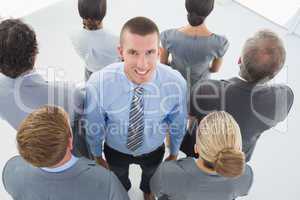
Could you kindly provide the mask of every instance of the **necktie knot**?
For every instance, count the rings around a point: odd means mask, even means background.
[[[143,93],[144,92],[144,88],[143,87],[139,87],[139,86],[134,89],[134,90],[137,95],[141,96]]]

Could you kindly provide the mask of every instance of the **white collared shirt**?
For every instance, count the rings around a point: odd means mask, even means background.
[[[47,172],[56,173],[64,171],[70,168],[75,165],[78,160],[78,158],[72,155],[71,159],[67,162],[61,166],[54,168],[45,168],[47,167],[41,168],[41,169]]]

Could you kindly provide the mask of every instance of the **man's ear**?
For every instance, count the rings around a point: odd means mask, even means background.
[[[73,136],[71,135],[68,139],[68,146],[67,146],[71,151],[73,148]]]
[[[119,56],[123,62],[123,49],[121,45],[120,44],[117,48]]]
[[[238,64],[241,64],[241,57],[239,57],[238,62]]]
[[[162,53],[163,48],[159,46],[158,47],[158,56],[159,58]]]
[[[194,146],[194,150],[195,154],[199,154],[198,149],[198,147],[196,143]]]

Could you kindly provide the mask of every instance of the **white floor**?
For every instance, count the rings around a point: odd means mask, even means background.
[[[265,199],[280,200],[284,199],[295,200],[300,199],[300,161],[299,157],[300,153],[299,143],[300,137],[298,131],[300,115],[296,110],[300,108],[299,94],[300,90],[300,81],[298,77],[300,62],[298,58],[300,47],[300,37],[288,34],[286,29],[260,17],[238,5],[225,4],[221,6],[217,5],[215,11],[208,20],[209,26],[213,31],[226,35],[231,43],[229,50],[225,56],[222,71],[214,78],[227,78],[236,74],[238,69],[236,64],[242,44],[246,38],[260,28],[268,28],[274,30],[283,37],[287,47],[288,55],[285,69],[274,82],[286,82],[293,88],[295,95],[295,102],[287,120],[275,128],[265,133],[260,139],[252,159],[250,163],[255,172],[254,183],[249,195],[240,199]],[[71,46],[68,35],[72,30],[82,27],[77,13],[75,0],[65,0],[59,3],[25,17],[26,22],[30,23],[37,33],[40,51],[36,67],[51,67],[60,68],[64,73],[64,78],[74,81],[81,81],[83,77],[82,61],[77,56]],[[104,25],[117,34],[125,21],[134,16],[141,15],[150,17],[156,22],[161,30],[180,26],[185,24],[184,0],[154,0],[150,1],[146,0],[110,0],[108,4],[108,10]],[[15,131],[7,125],[5,121],[0,121],[1,138],[0,143],[0,169],[9,158],[17,153],[15,146]],[[140,171],[137,166],[132,166],[130,170],[133,186],[129,193],[133,200],[142,199],[142,194],[139,189]],[[0,199],[11,199],[0,184]]]

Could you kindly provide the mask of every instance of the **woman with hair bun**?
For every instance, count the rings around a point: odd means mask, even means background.
[[[181,159],[176,161],[169,161],[162,163],[153,176],[150,183],[151,189],[159,199],[180,200],[186,199],[191,200],[203,199],[204,200],[232,200],[238,197],[247,195],[253,181],[253,173],[251,167],[245,164],[245,156],[242,150],[242,141],[239,126],[230,114],[223,111],[209,113],[200,123],[197,132],[197,137],[195,147],[195,152],[199,154],[199,158],[195,159],[190,157]]]
[[[84,62],[85,64],[85,80],[87,80],[93,72],[97,71],[110,64],[116,62],[120,61],[117,49],[119,42],[119,38],[103,27],[103,20],[106,14],[106,0],[78,0],[78,11],[80,16],[82,20],[83,29],[81,29],[72,33],[71,38],[75,51]]]
[[[161,41],[162,45],[161,58],[161,63],[167,64],[179,71],[188,82],[189,86],[193,86],[198,80],[208,79],[210,77],[210,73],[218,72],[222,63],[222,58],[226,52],[229,45],[228,40],[224,37],[211,32],[207,27],[205,23],[206,17],[210,14],[214,7],[214,0],[185,0],[185,6],[188,13],[187,18],[189,24],[183,27],[176,29],[170,29],[161,33]],[[171,55],[172,58],[169,64],[169,55]]]

